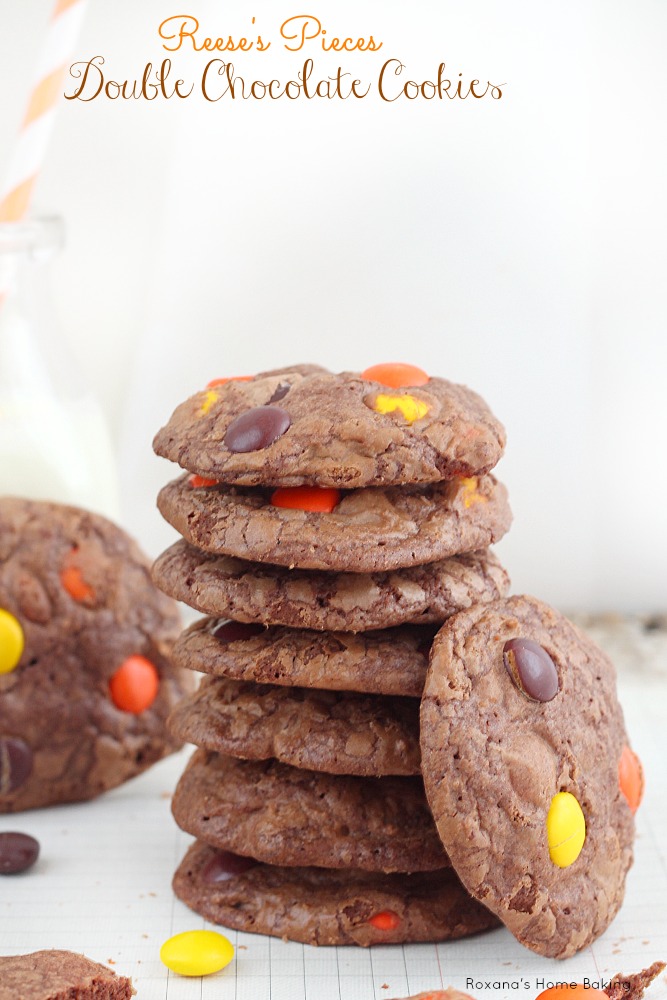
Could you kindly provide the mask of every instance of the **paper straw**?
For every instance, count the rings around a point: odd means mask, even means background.
[[[54,122],[56,109],[63,92],[63,83],[69,59],[80,31],[86,0],[55,0],[55,4],[29,100],[9,168],[0,203],[0,222],[18,221],[25,217],[29,207],[34,186],[45,158],[47,146]]]

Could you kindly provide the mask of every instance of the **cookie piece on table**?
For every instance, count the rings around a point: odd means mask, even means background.
[[[419,699],[388,697],[241,682],[228,679],[206,677],[195,693],[181,700],[168,720],[169,729],[177,739],[230,756],[251,760],[267,760],[273,758],[298,768],[335,774],[370,776],[420,775],[419,724]]]
[[[432,639],[439,625],[414,626],[407,624],[391,629],[362,633],[318,631],[237,622],[224,619],[207,617],[194,623],[180,635],[173,649],[173,661],[182,667],[214,675],[275,685],[417,697],[421,697]]]
[[[201,476],[239,485],[312,486],[354,489],[359,487],[434,482],[460,475],[471,476],[491,470],[503,453],[506,433],[480,396],[465,387],[434,377],[412,367],[386,365],[358,373],[333,374],[321,370],[289,369],[263,373],[248,380],[231,379],[204,389],[179,406],[152,442],[156,453]]]
[[[196,476],[184,476],[164,486],[158,497],[158,508],[168,522],[190,543],[203,550],[259,562],[307,569],[369,573],[434,562],[458,554],[485,548],[502,538],[512,523],[506,488],[490,475],[479,476],[461,477],[432,485],[358,489],[346,492],[308,487],[272,490],[212,484]]]
[[[332,870],[310,867],[287,868],[258,863],[251,859],[219,851],[201,842],[196,842],[188,850],[173,879],[174,892],[184,903],[211,922],[242,931],[267,934],[312,945],[363,945],[442,941],[465,937],[498,926],[497,918],[468,895],[451,869],[406,875],[370,873],[358,870]]]
[[[622,903],[626,873],[631,864],[634,827],[631,808],[619,780],[619,767],[627,742],[622,713],[617,699],[614,667],[592,641],[556,611],[532,597],[518,596],[467,610],[447,621],[434,641],[421,709],[422,766],[427,794],[440,836],[465,887],[501,918],[520,942],[539,954],[561,958],[573,955],[603,933]]]
[[[434,990],[429,990],[403,999],[406,1000],[474,1000],[469,994],[465,994],[451,987],[442,990],[438,989]]]
[[[62,950],[45,950],[23,955],[0,957],[0,1000],[98,1000],[130,1000],[136,993],[129,978],[118,976],[111,970],[79,954]]]
[[[373,871],[430,871],[449,865],[427,805],[421,777],[356,777],[301,770],[275,761],[243,761],[197,749],[180,779],[172,801],[172,811],[178,825],[185,831],[215,847],[253,857],[270,864],[289,866],[319,866],[331,868],[358,868]]]
[[[659,961],[638,973],[627,975],[620,972],[614,976],[604,991],[611,1000],[640,1000],[644,995],[646,989],[652,982],[665,968],[665,962]]]
[[[169,653],[180,626],[177,607],[152,584],[149,562],[126,534],[106,519],[73,507],[14,498],[0,498],[0,813],[91,798],[136,775],[179,746],[166,730],[165,720],[181,695],[193,687],[191,675],[170,663]]]
[[[206,614],[227,616],[242,622],[256,622],[319,630],[338,630],[354,632],[385,628],[407,622],[418,623],[441,622],[457,611],[476,603],[492,600],[505,594],[509,586],[508,576],[491,550],[457,556],[427,565],[374,574],[328,573],[320,571],[296,570],[205,553],[184,541],[178,541],[159,557],[153,567],[154,581],[169,595]]]

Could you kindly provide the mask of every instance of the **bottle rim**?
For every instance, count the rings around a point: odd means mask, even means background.
[[[55,215],[43,215],[10,222],[0,222],[0,254],[20,254],[36,260],[49,257],[53,252],[62,248],[64,241],[64,223],[62,217]]]

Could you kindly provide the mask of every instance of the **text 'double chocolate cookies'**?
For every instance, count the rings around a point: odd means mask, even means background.
[[[149,562],[123,531],[105,519],[76,508],[18,498],[0,498],[0,643],[5,669],[0,674],[0,813],[91,798],[141,772],[179,745],[166,731],[165,720],[181,695],[192,687],[190,675],[170,663],[169,654],[180,623],[175,605],[152,585]]]
[[[195,622],[178,637],[173,650],[174,662],[183,667],[213,675],[266,684],[389,695],[421,697],[432,639],[439,625],[403,625],[395,628],[363,633],[319,631],[238,622],[208,617]]]
[[[511,517],[505,486],[489,476],[460,477],[433,485],[359,489],[345,492],[304,488],[271,491],[218,485],[198,486],[198,477],[184,476],[164,487],[158,497],[158,506],[162,514],[186,540],[200,549],[250,560],[308,569],[369,573],[434,562],[458,554],[485,548],[500,539],[510,527]]]
[[[243,682],[211,677],[204,679],[196,692],[179,702],[168,722],[171,732],[179,740],[242,759],[261,760],[275,759],[296,767],[333,774],[372,776],[420,774],[419,729],[419,700],[415,698],[395,698]]]
[[[469,389],[435,377],[417,378],[417,384],[386,385],[368,372],[365,377],[355,373],[333,374],[311,365],[263,373],[247,380],[230,379],[203,389],[178,407],[154,440],[154,449],[159,454],[204,477],[241,485],[310,486],[345,488],[435,482],[458,475],[471,476],[491,470],[502,454],[505,432],[481,398]]]
[[[466,889],[497,915],[523,944],[542,955],[564,959],[586,946],[604,931],[622,903],[626,873],[631,864],[634,829],[631,805],[619,779],[619,766],[627,741],[611,663],[595,644],[560,614],[532,597],[519,596],[466,610],[447,621],[434,640],[421,708],[422,766],[427,795],[442,841]]]
[[[153,576],[158,586],[171,596],[206,614],[227,616],[242,622],[254,622],[320,630],[344,630],[354,632],[383,628],[407,622],[420,623],[441,622],[458,610],[505,594],[509,586],[507,574],[490,550],[457,556],[442,561],[385,573],[369,574],[330,573],[296,570],[206,553],[180,540],[164,552],[153,566]]]
[[[307,771],[273,761],[244,761],[197,749],[179,781],[172,803],[173,815],[180,828],[215,847],[281,866],[319,866],[331,868],[359,868],[372,871],[427,871],[449,866],[426,802],[421,777],[364,778]]]
[[[386,874],[356,870],[270,866],[218,851],[202,842],[196,842],[189,849],[174,877],[174,891],[183,902],[211,922],[242,931],[266,934],[312,945],[369,945],[452,940],[481,932],[498,925],[497,918],[468,895],[451,869],[411,874]]]

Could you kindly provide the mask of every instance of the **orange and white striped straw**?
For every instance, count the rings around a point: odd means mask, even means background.
[[[63,92],[63,85],[69,59],[80,31],[86,0],[56,0],[35,77],[35,84],[31,92],[27,108],[9,167],[6,181],[0,201],[0,222],[18,221],[25,217],[30,205],[33,189],[43,163],[55,118],[56,109]]]

